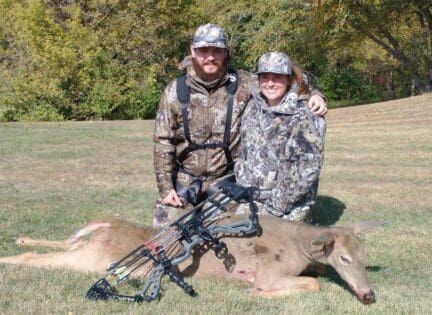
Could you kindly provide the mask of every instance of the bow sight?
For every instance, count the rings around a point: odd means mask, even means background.
[[[166,227],[161,229],[153,238],[145,242],[108,268],[106,275],[95,283],[86,294],[87,298],[93,300],[119,300],[137,302],[157,300],[160,296],[161,283],[163,275],[168,275],[169,279],[178,285],[187,293],[192,296],[196,294],[191,286],[183,280],[182,276],[172,268],[191,256],[192,250],[196,245],[206,243],[215,253],[218,258],[226,257],[228,250],[226,246],[220,239],[223,235],[244,236],[261,235],[262,231],[258,221],[257,207],[253,199],[258,190],[254,188],[240,186],[226,179],[217,184],[212,195],[188,212]],[[248,202],[251,211],[248,218],[240,221],[223,224],[218,223],[220,215],[227,211],[226,205],[233,202],[238,203]],[[134,295],[118,294],[118,286],[133,276],[144,278],[141,291]]]

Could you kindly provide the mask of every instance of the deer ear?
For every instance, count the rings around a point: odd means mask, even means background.
[[[352,230],[354,234],[361,234],[366,233],[383,225],[387,223],[386,221],[367,221],[359,223],[348,225],[346,227]]]
[[[314,245],[320,246],[329,245],[335,241],[335,240],[334,236],[332,232],[326,232],[322,234],[319,237],[313,241],[312,242],[313,246]]]

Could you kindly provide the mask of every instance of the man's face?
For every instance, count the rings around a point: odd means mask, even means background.
[[[215,75],[221,72],[221,71],[224,66],[224,61],[227,56],[227,49],[215,47],[202,47],[198,48],[192,48],[191,51],[192,56],[195,61],[195,63],[199,66],[201,71],[205,74],[209,76]]]
[[[282,99],[285,94],[290,83],[290,80],[288,75],[272,73],[260,73],[259,76],[259,85],[261,93],[264,95],[267,101],[270,106],[274,106],[278,104]]]

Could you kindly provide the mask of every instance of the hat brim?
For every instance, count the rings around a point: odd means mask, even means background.
[[[263,69],[265,70],[258,70],[253,73],[257,75],[264,73],[271,73],[284,75],[288,75],[288,76],[292,75],[292,70],[289,72],[283,71],[279,71],[272,69],[273,70],[267,69],[269,70]]]
[[[227,48],[226,44],[219,42],[210,43],[205,41],[200,41],[198,42],[193,42],[191,46],[193,48],[194,48],[213,47],[227,49]]]

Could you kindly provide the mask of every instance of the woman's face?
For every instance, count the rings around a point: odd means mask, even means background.
[[[278,104],[282,99],[286,92],[290,83],[289,77],[288,75],[272,73],[259,73],[259,84],[261,93],[264,95],[267,101],[270,106],[274,106]]]

